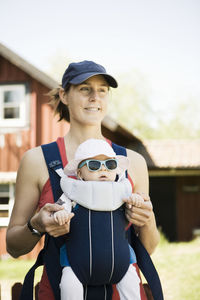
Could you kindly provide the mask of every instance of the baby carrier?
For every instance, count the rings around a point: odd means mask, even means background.
[[[60,247],[66,240],[67,235],[62,237],[54,238],[46,234],[44,247],[39,254],[35,264],[29,271],[26,276],[24,282],[20,298],[20,300],[33,300],[33,291],[34,273],[36,268],[42,265],[45,265],[46,270],[50,284],[54,293],[55,300],[60,300],[60,293],[59,284],[61,279],[62,269],[60,265],[59,252]],[[129,243],[135,251],[137,259],[137,264],[145,277],[151,289],[154,300],[163,300],[162,290],[159,278],[154,266],[148,253],[136,235],[133,226],[130,226],[127,232]],[[56,142],[53,143],[42,145],[43,152],[48,169],[55,203],[58,200],[62,193],[60,186],[60,178],[55,171],[57,169],[63,167],[58,147]],[[106,285],[87,285],[87,296],[85,293],[85,300],[111,300],[113,291],[111,283]],[[126,155],[126,149],[113,143],[112,146],[117,155]]]

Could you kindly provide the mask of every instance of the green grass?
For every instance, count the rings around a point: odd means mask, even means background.
[[[180,243],[169,243],[161,234],[161,242],[152,256],[153,261],[159,273],[164,292],[165,300],[200,300],[200,237],[190,242]],[[8,259],[0,261],[0,281],[7,280],[22,282],[26,273],[33,264],[35,262],[28,260],[20,260]],[[36,273],[35,282],[39,282],[41,275],[41,267]]]
[[[23,282],[25,276],[28,271],[32,266],[34,263],[34,261],[33,260],[29,260],[15,259],[10,258],[5,260],[0,261],[0,280],[10,280],[18,282]],[[36,271],[35,276],[35,281],[37,282],[39,281],[41,277],[42,269],[40,266]]]
[[[179,300],[200,300],[200,237],[190,242],[173,243],[169,243],[162,235],[160,244],[152,256],[152,258],[159,274],[163,288],[165,297],[166,300],[174,299]]]

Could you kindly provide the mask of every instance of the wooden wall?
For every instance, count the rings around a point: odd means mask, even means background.
[[[0,171],[3,172],[9,172],[18,170],[19,162],[24,152],[30,148],[30,131],[21,131],[20,134],[22,143],[22,147],[18,147],[16,143],[17,137],[17,133],[9,134],[5,134],[5,146],[2,148],[0,148]]]
[[[29,149],[36,146],[53,141],[59,136],[63,136],[69,128],[69,124],[66,122],[57,122],[52,110],[48,104],[49,99],[45,94],[50,90],[48,88],[36,80],[1,56],[0,57],[0,84],[17,83],[24,83],[28,84],[30,93],[30,126],[27,128],[15,129],[11,132],[4,135],[5,139],[5,147],[0,148],[0,170],[5,172],[8,171],[17,171],[19,163],[24,152]],[[16,140],[20,134],[21,146],[17,146]]]
[[[200,229],[200,176],[168,176],[164,177],[150,177],[150,194],[153,205],[158,227],[159,225],[163,232],[170,241],[190,241],[193,237],[193,231],[196,227]]]
[[[178,177],[176,185],[176,195],[177,207],[176,211],[177,227],[177,236],[178,240],[185,241],[190,240],[193,236],[193,229],[198,228],[200,229],[200,176],[189,176],[187,177]]]
[[[174,241],[177,239],[176,228],[176,200],[175,196],[176,192],[176,178],[174,177],[160,176],[162,177],[150,177],[150,195],[156,219],[157,224],[160,228],[169,241]]]

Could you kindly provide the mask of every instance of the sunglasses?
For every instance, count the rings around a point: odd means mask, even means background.
[[[115,170],[117,167],[117,160],[115,159],[99,160],[92,159],[88,159],[79,164],[78,168],[80,168],[84,166],[85,165],[87,165],[88,170],[91,171],[97,171],[101,169],[102,165],[104,165],[107,170]]]

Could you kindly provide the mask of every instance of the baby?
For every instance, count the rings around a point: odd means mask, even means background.
[[[140,281],[135,268],[136,259],[134,251],[130,246],[126,238],[125,229],[127,225],[124,210],[124,203],[123,199],[128,199],[129,206],[133,206],[140,207],[144,200],[138,193],[132,193],[132,187],[125,175],[129,163],[128,158],[124,156],[116,155],[111,146],[106,141],[98,139],[89,139],[82,143],[77,149],[74,160],[69,161],[64,170],[64,173],[58,172],[61,177],[61,187],[64,193],[60,198],[58,203],[64,206],[64,209],[54,213],[54,218],[57,223],[61,225],[70,221],[70,232],[66,240],[66,244],[60,249],[60,258],[63,268],[60,286],[61,290],[61,299],[80,300],[84,300],[84,285],[87,291],[87,285],[116,284],[117,289],[121,299],[141,299],[140,294]],[[67,176],[76,176],[78,180],[69,177]],[[75,215],[73,220],[71,210]]]

